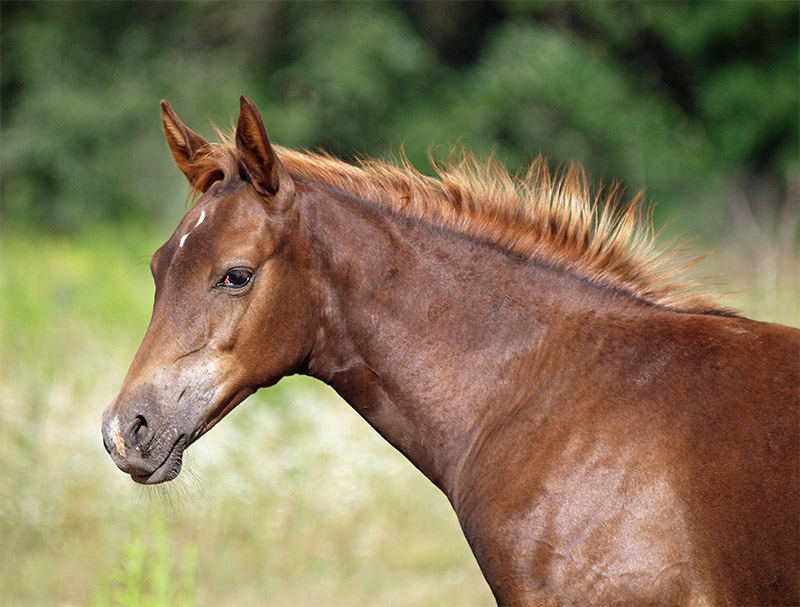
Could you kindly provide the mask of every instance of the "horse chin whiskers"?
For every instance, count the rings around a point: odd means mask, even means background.
[[[184,463],[184,469],[176,478],[169,482],[152,485],[144,485],[142,494],[153,504],[162,504],[167,514],[178,517],[183,513],[185,506],[207,499],[203,486],[203,478],[196,470]]]

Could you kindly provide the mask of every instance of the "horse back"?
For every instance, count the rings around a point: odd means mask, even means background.
[[[738,319],[714,319],[689,332],[690,339],[706,346],[699,348],[694,363],[689,366],[682,398],[690,405],[686,431],[693,442],[682,457],[684,474],[680,490],[689,508],[694,545],[704,556],[706,569],[717,586],[724,588],[722,597],[735,604],[800,604],[800,331],[787,327]]]

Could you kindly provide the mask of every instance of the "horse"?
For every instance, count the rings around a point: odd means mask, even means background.
[[[322,152],[299,152],[272,145],[256,104],[242,95],[236,129],[212,144],[183,124],[166,101],[162,101],[163,130],[173,158],[196,196],[174,233],[151,257],[156,296],[150,325],[118,393],[102,416],[103,443],[116,465],[140,484],[162,483],[178,476],[185,450],[253,392],[291,374],[307,374],[328,384],[446,495],[498,605],[800,605],[800,330],[747,319],[674,277],[675,256],[657,246],[638,197],[625,208],[614,190],[593,195],[581,170],[573,165],[554,176],[541,159],[513,176],[497,160],[480,161],[464,150],[435,166],[436,176],[422,175],[403,158],[391,163],[368,159],[347,163]]]

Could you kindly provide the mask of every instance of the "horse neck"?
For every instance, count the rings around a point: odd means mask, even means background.
[[[480,429],[526,395],[521,393],[535,375],[536,361],[549,328],[576,298],[576,286],[562,274],[515,257],[499,249],[363,201],[318,192],[303,196],[301,222],[316,261],[320,311],[319,331],[309,359],[308,373],[328,383],[389,441],[450,496],[467,453]]]

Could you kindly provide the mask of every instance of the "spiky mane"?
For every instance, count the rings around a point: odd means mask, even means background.
[[[642,212],[641,195],[622,209],[617,187],[592,194],[582,169],[573,164],[559,176],[554,176],[543,159],[536,159],[524,173],[513,175],[493,158],[483,163],[462,148],[444,164],[435,163],[436,177],[422,175],[404,157],[392,164],[368,158],[351,165],[327,154],[302,152],[275,146],[278,156],[293,178],[319,184],[480,240],[487,241],[519,255],[569,269],[586,280],[626,292],[652,303],[684,312],[730,315],[735,313],[706,294],[697,293],[696,284],[679,278],[699,259],[682,259],[682,247],[656,248],[651,215]],[[210,144],[205,154],[194,161],[197,174],[235,176],[239,173],[237,152],[230,136],[220,132],[222,143]]]

